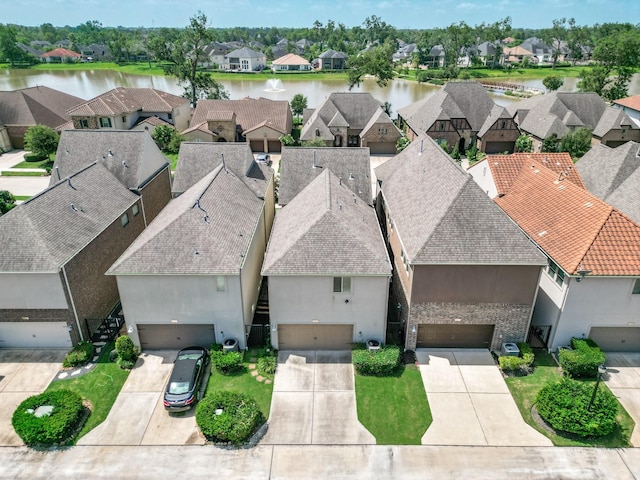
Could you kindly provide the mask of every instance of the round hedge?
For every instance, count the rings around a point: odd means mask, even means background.
[[[12,418],[12,425],[16,432],[25,443],[30,446],[50,446],[63,443],[67,440],[79,429],[86,418],[83,409],[82,398],[75,392],[63,389],[57,391],[45,392],[39,395],[29,397],[20,404],[15,411]],[[38,417],[33,413],[40,406],[53,406],[51,414]]]
[[[256,401],[245,394],[231,391],[218,391],[201,400],[196,409],[196,421],[200,429],[208,440],[218,443],[228,443],[239,444],[247,441],[263,422],[263,417]],[[221,410],[221,414],[216,414],[216,410]]]
[[[606,389],[599,388],[590,411],[587,409],[594,389],[593,385],[569,379],[564,379],[560,382],[550,384],[541,389],[536,398],[536,408],[541,417],[555,429],[564,432],[575,434],[582,437],[597,437],[607,435],[613,431],[618,423],[616,419],[618,408],[617,401],[611,392]]]

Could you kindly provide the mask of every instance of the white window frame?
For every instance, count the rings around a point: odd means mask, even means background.
[[[333,293],[351,293],[352,289],[352,277],[333,277]]]
[[[218,274],[215,278],[216,288],[216,292],[221,293],[227,292],[226,291],[226,283],[225,276],[219,275]]]

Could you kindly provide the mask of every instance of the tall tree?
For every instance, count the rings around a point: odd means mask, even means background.
[[[0,190],[0,216],[6,213],[10,210],[15,207],[15,197],[8,191],[4,190]]]
[[[15,63],[22,61],[25,57],[25,53],[16,45],[16,31],[13,26],[0,24],[0,62],[9,62],[10,66],[14,67]]]
[[[293,114],[297,116],[297,117],[301,116],[305,108],[307,108],[308,102],[307,98],[303,94],[297,93],[299,94],[295,94],[290,103]]]
[[[200,12],[190,19],[190,23],[185,29],[181,31],[173,41],[167,42],[160,37],[150,40],[148,44],[150,49],[158,61],[165,62],[169,65],[165,67],[167,72],[173,74],[182,85],[186,84],[184,96],[195,106],[200,96],[212,96],[224,97],[226,93],[224,87],[213,79],[210,74],[199,70],[199,64],[208,62],[209,58],[203,48],[214,40],[214,36],[209,27],[207,18],[204,13]]]
[[[25,149],[29,150],[36,155],[50,158],[50,156],[56,152],[59,141],[59,134],[51,128],[45,125],[36,125],[28,128],[24,136]]]
[[[640,31],[636,30],[623,30],[601,39],[598,43],[594,51],[593,57],[596,63],[591,70],[584,72],[580,75],[581,79],[578,83],[578,90],[595,92],[611,101],[628,96],[628,85],[635,71],[640,65]]]
[[[555,69],[559,55],[560,55],[562,47],[567,37],[567,18],[561,18],[552,20],[552,27],[543,31],[542,39],[553,48],[552,56],[552,69]],[[570,24],[574,24],[576,20],[572,19],[569,19]]]
[[[379,86],[386,86],[389,80],[393,79],[393,68],[392,55],[395,50],[393,43],[389,40],[383,45],[374,47],[358,55],[349,57],[348,83],[350,91],[355,86],[359,86],[362,80],[365,75],[372,75],[376,77],[376,81]]]

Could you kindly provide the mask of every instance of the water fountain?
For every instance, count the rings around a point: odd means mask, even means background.
[[[281,92],[286,91],[284,90],[282,81],[279,79],[271,78],[273,79],[268,79],[266,82],[266,88],[263,90],[266,92]]]

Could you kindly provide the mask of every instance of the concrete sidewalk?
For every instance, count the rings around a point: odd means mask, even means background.
[[[552,441],[525,423],[489,351],[464,349],[455,350],[435,349],[417,349],[416,354],[433,418],[433,422],[422,438],[422,445],[433,445],[552,446]]]
[[[192,478],[277,479],[281,480],[324,479],[480,480],[484,479],[571,480],[599,480],[603,479],[630,480],[640,477],[640,449],[624,449],[532,447],[462,447],[345,445],[339,446],[297,445],[293,446],[259,446],[255,448],[231,450],[206,446],[137,446],[86,447],[78,446],[50,451],[41,451],[25,448],[0,448],[0,478],[43,480],[79,478],[106,479],[140,479],[181,477]]]
[[[619,401],[635,422],[635,426],[630,439],[632,445],[640,448],[640,353],[628,353],[607,353],[606,358],[607,372],[603,377],[603,379],[613,394]]]

